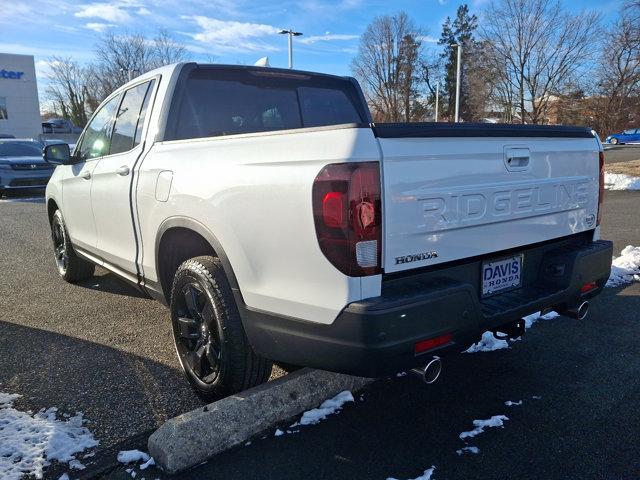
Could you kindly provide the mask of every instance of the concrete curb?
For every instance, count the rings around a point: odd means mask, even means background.
[[[161,468],[170,473],[175,473],[199,464],[219,453],[244,442],[248,439],[280,422],[295,416],[302,412],[318,406],[325,400],[330,398],[345,390],[357,391],[375,380],[305,368],[268,383],[226,398],[171,419],[165,423],[149,437],[148,448],[150,453]]]

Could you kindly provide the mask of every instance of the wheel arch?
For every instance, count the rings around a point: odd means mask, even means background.
[[[50,226],[51,225],[55,211],[59,209],[59,207],[57,203],[54,198],[49,198],[47,201],[47,213]]]
[[[181,263],[190,258],[202,255],[211,255],[219,258],[239,308],[244,305],[237,280],[230,262],[221,244],[214,234],[203,224],[192,218],[179,216],[167,219],[161,224],[156,237],[155,246],[155,256],[156,268],[161,291],[168,305],[170,301],[171,286],[175,272]],[[171,248],[177,245],[181,246],[177,252]]]

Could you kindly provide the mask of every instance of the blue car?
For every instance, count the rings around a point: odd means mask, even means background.
[[[606,137],[605,142],[614,145],[618,144],[633,143],[640,143],[640,129],[627,129],[622,132],[610,135]]]
[[[44,189],[55,168],[43,160],[42,155],[43,143],[30,139],[0,139],[0,196],[5,192],[27,189]]]

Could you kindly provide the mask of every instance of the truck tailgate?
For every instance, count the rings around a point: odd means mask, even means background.
[[[561,237],[595,228],[598,204],[599,170],[599,145],[587,129],[517,126],[484,128],[484,133],[476,133],[467,126],[461,134],[449,125],[448,130],[423,128],[407,125],[411,132],[398,127],[375,126],[382,154],[384,241],[383,264],[386,272],[397,272],[491,253]]]

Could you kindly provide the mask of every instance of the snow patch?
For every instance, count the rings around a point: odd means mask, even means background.
[[[53,461],[70,464],[72,468],[83,469],[84,465],[76,459],[75,455],[87,449],[97,446],[98,442],[90,431],[85,427],[82,413],[78,412],[64,420],[57,420],[57,408],[43,409],[36,413],[23,412],[13,408],[13,402],[21,395],[0,393],[0,477],[4,480],[16,480],[29,475],[39,479],[43,478],[43,469]]]
[[[482,334],[481,340],[477,343],[472,345],[466,350],[462,353],[469,353],[486,352],[493,351],[501,349],[509,348],[509,343],[505,340],[500,340],[495,338],[491,332],[487,331]]]
[[[473,424],[475,428],[473,430],[460,433],[459,437],[462,441],[467,438],[472,438],[484,432],[484,429],[490,427],[498,427],[502,428],[505,421],[509,420],[507,416],[503,415],[495,415],[488,419],[484,420],[474,420]]]
[[[519,401],[507,401],[506,400],[505,405],[509,407],[514,406],[519,406],[523,404],[523,401],[521,400]]]
[[[280,430],[281,429],[276,429],[274,436],[276,437],[284,435],[284,431]]]
[[[144,470],[151,466],[155,465],[155,461],[153,457],[150,457],[149,460],[148,460],[139,466],[140,470]]]
[[[433,466],[432,467],[426,470],[425,470],[423,474],[411,480],[431,480],[434,472],[436,468],[437,467]],[[388,477],[387,480],[398,480],[392,477]]]
[[[87,467],[78,460],[72,460],[69,463],[69,467],[72,469],[79,470],[83,470]]]
[[[133,450],[120,451],[117,456],[118,463],[126,464],[140,461],[144,462],[148,462],[153,458],[150,455],[144,452],[135,449]]]
[[[327,400],[321,404],[319,408],[314,409],[304,412],[300,420],[291,426],[291,428],[301,425],[309,425],[316,424],[325,419],[330,415],[334,414],[341,410],[344,404],[348,402],[354,402],[354,397],[350,391],[343,391],[331,399]]]
[[[610,190],[640,190],[640,177],[630,176],[631,175],[611,173],[605,172],[605,189]]]
[[[640,281],[640,247],[636,247],[628,245],[621,251],[621,255],[618,257],[613,259],[611,273],[606,285],[608,287],[614,287],[634,282],[635,281]]]
[[[460,449],[456,450],[457,455],[462,455],[465,453],[478,454],[480,450],[479,449],[478,447],[474,446],[467,446]]]
[[[496,339],[491,332],[487,331],[483,333],[480,341],[472,345],[462,353],[467,353],[488,352],[508,348],[510,348],[507,340]],[[560,316],[557,312],[552,311],[542,316],[540,311],[524,317],[525,322],[525,329],[529,329],[539,320],[549,320]]]

